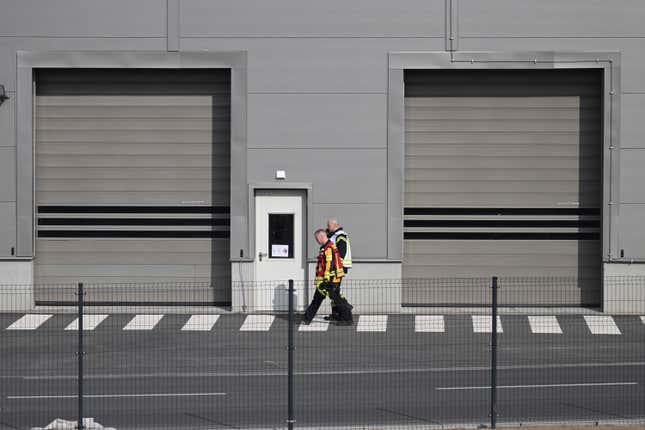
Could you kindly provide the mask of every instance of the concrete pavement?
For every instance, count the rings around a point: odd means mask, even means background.
[[[182,330],[191,319],[191,315],[170,315],[147,319],[156,321],[153,327],[124,331],[135,315],[109,315],[85,334],[86,415],[115,428],[215,428],[282,427],[286,418],[287,321],[281,316],[274,318],[269,326],[257,324],[258,331],[239,331],[247,321],[247,315],[223,315],[207,330]],[[388,315],[384,331],[368,331],[357,331],[358,325],[350,327],[329,326],[325,331],[298,331],[296,335],[296,418],[299,426],[408,425],[488,422],[490,333],[478,332],[473,315],[446,315],[443,319],[443,331],[421,331],[417,328],[439,327],[428,322],[420,327],[414,315]],[[611,319],[620,334],[595,334],[589,321],[582,315],[556,316],[561,333],[537,333],[527,316],[512,315],[500,317],[498,400],[499,422],[569,420],[635,419],[645,417],[645,323],[637,316],[618,316]],[[68,328],[74,321],[74,315],[53,315],[35,329],[7,329],[25,315],[0,315],[0,428],[23,428],[47,424],[55,418],[74,418],[76,413],[76,331]]]

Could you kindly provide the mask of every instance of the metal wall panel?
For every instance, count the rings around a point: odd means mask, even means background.
[[[12,91],[16,89],[16,65],[17,51],[64,51],[68,50],[85,51],[164,51],[166,46],[166,38],[156,37],[142,37],[138,38],[126,37],[103,38],[89,37],[8,37],[1,39],[0,48],[0,83],[4,84],[7,89]]]
[[[407,279],[434,277],[457,278],[480,277],[561,277],[570,280],[559,285],[560,291],[544,289],[528,294],[535,286],[518,278],[507,289],[503,301],[508,304],[557,305],[596,305],[600,303],[601,244],[600,239],[602,116],[601,79],[596,71],[405,71],[405,122],[404,251],[403,276]],[[465,289],[458,293],[453,289],[429,285],[424,288],[413,282],[404,288],[402,302],[408,304],[474,304],[483,294]]]
[[[16,144],[15,135],[15,94],[9,93],[9,100],[6,100],[0,107],[0,257],[12,257],[11,248],[13,247],[15,256],[16,236],[16,215],[15,211],[16,191],[16,157],[15,148]]]
[[[103,36],[130,37],[144,37],[165,36],[166,18],[166,0],[60,0],[44,4],[39,0],[3,1],[0,17],[0,36],[79,37]]]
[[[15,148],[16,144],[15,133],[15,93],[6,93],[9,99],[4,101],[4,102],[0,107],[0,148],[9,147]]]
[[[645,118],[645,93],[635,94],[623,94],[621,98],[622,105],[621,108],[621,135],[620,146],[622,149],[633,148],[645,149],[645,121],[642,120]]]
[[[644,226],[645,222],[645,204],[641,203],[631,204],[622,203],[620,209],[620,217],[619,248],[623,250],[623,257],[626,261],[635,260],[640,262],[645,261],[645,229]]]
[[[286,148],[339,149],[366,148],[386,148],[386,95],[376,94],[250,94],[249,99],[248,122],[249,130],[247,147],[251,149],[273,148],[278,149]]]
[[[643,4],[637,0],[614,0],[610,1],[594,0],[570,0],[566,1],[554,0],[544,0],[537,2],[530,0],[459,0],[459,26],[460,34],[465,37],[476,36],[585,36],[601,37],[640,36],[645,35],[642,24]]]
[[[292,183],[313,183],[313,203],[385,203],[387,187],[386,174],[386,151],[372,149],[330,150],[320,149],[283,149],[277,150],[249,149],[247,162],[249,183],[261,183],[275,178],[275,170],[286,170],[287,180]],[[335,126],[330,123],[329,127]]]
[[[368,259],[372,258],[385,259],[387,248],[387,237],[385,228],[386,222],[386,204],[313,204],[313,219],[314,225],[310,226],[308,233],[311,235],[316,228],[325,228],[328,217],[335,217],[350,235],[352,247],[352,254],[354,259]],[[318,250],[317,245],[310,236],[311,251],[310,255],[316,255]]]
[[[428,36],[443,37],[444,25],[444,0],[403,0],[395,3],[385,0],[357,0],[350,2],[339,0],[303,3],[296,0],[276,0],[269,2],[258,0],[238,0],[232,2],[228,0],[182,0],[181,5],[181,32],[183,37],[216,36],[234,37],[239,36],[324,36],[345,37],[368,36],[379,37],[404,36],[419,37]]]
[[[180,0],[167,0],[167,51],[179,51],[180,45]]]
[[[621,180],[620,199],[621,203],[645,203],[645,187],[642,186],[645,184],[645,149],[622,149],[620,156],[621,167],[620,171],[621,175]]]
[[[625,92],[645,92],[645,58],[642,54],[642,38],[604,38],[600,37],[584,38],[538,37],[480,37],[476,38],[464,37],[460,39],[460,49],[467,51],[495,51],[502,52],[545,51],[578,52],[592,51],[599,52],[620,52],[621,89]],[[595,61],[596,55],[590,54],[589,61]]]
[[[16,177],[15,166],[16,162],[15,155],[15,148],[0,148],[0,202],[16,202]],[[0,217],[0,224],[2,221]]]
[[[248,51],[248,80],[250,92],[284,92],[293,93],[344,92],[355,93],[374,92],[385,93],[387,86],[387,53],[391,51],[434,51],[443,49],[443,40],[438,38],[378,38],[183,38],[181,42],[182,50],[200,50],[207,49],[211,51],[237,49]]]
[[[16,221],[15,202],[0,202],[0,258],[5,257],[13,257],[12,252],[11,253],[13,247],[15,255],[16,237]]]

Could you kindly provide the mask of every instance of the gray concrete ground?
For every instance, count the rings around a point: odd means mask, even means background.
[[[285,426],[287,407],[287,320],[279,315],[266,332],[240,331],[246,315],[223,315],[208,332],[187,332],[181,330],[190,315],[166,315],[151,331],[127,331],[122,329],[134,315],[112,314],[93,330],[86,332],[85,379],[85,415],[116,429],[141,428],[276,428]],[[470,315],[446,315],[444,333],[416,333],[413,315],[389,315],[385,332],[359,332],[356,327],[331,326],[326,332],[296,332],[295,414],[298,426],[337,428],[348,426],[445,426],[463,423],[475,426],[489,422],[490,333],[475,333]],[[593,335],[581,315],[558,315],[563,334],[534,334],[525,315],[506,315],[501,318],[504,332],[499,335],[498,419],[500,423],[610,420],[618,422],[645,418],[645,323],[637,316],[614,317],[620,335]],[[76,351],[77,331],[65,330],[74,315],[56,315],[34,330],[6,330],[20,315],[3,314],[0,319],[0,428],[12,429],[46,425],[55,418],[73,419],[76,415],[77,360]]]

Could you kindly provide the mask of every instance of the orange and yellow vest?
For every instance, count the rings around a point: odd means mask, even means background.
[[[321,247],[317,259],[315,278],[316,286],[319,286],[323,281],[339,282],[345,276],[344,272],[342,260],[336,246],[333,242],[329,241]]]

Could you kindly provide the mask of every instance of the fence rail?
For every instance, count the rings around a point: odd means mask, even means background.
[[[606,277],[602,305],[585,303],[585,291],[573,297],[570,286],[581,280],[557,278],[494,278],[354,280],[341,283],[341,293],[353,306],[353,325],[324,319],[331,311],[328,298],[310,324],[304,324],[303,314],[315,291],[311,284],[284,280],[233,284],[230,304],[216,304],[211,301],[213,286],[201,284],[150,284],[0,285],[0,428],[27,429],[44,427],[59,417],[78,424],[93,421],[116,429],[181,428],[339,428],[355,426],[393,426],[400,428],[473,424],[495,427],[499,424],[564,421],[628,423],[645,421],[645,277]]]

